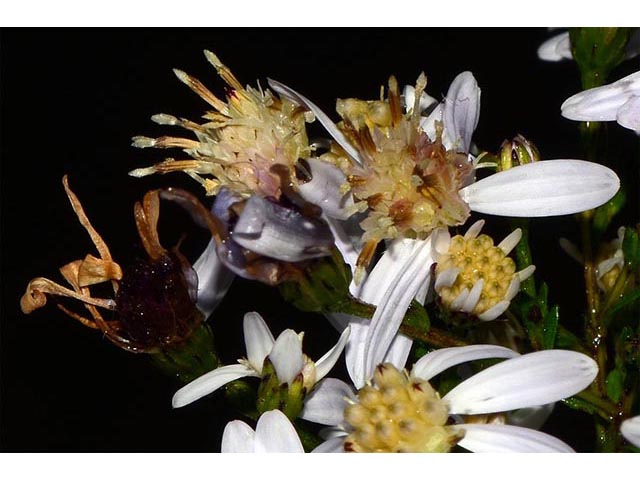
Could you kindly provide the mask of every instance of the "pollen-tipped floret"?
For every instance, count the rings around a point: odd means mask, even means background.
[[[202,124],[164,114],[153,115],[152,119],[158,124],[179,126],[193,133],[194,139],[164,136],[159,138],[134,137],[133,145],[140,148],[179,148],[191,158],[184,160],[168,159],[151,167],[134,170],[131,175],[138,176],[175,171],[183,171],[201,183],[209,195],[216,195],[223,186],[247,199],[253,194],[280,199],[283,177],[272,167],[282,166],[291,174],[298,159],[308,157],[311,149],[309,145],[304,122],[312,121],[313,115],[306,112],[286,98],[281,99],[270,91],[243,86],[212,52],[205,52],[207,58],[227,84],[226,102],[219,99],[200,82],[182,71],[175,69],[176,76],[214,108],[203,115],[207,122]],[[295,181],[295,176],[291,175],[285,182]]]

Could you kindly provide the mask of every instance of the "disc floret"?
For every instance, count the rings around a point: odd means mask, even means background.
[[[457,434],[446,425],[449,414],[445,403],[441,400],[439,395],[428,382],[418,378],[413,378],[388,363],[379,365],[375,371],[373,383],[365,386],[358,393],[356,401],[348,406],[345,411],[345,419],[353,429],[344,442],[345,451],[358,452],[410,452],[415,453],[448,452],[457,441]]]

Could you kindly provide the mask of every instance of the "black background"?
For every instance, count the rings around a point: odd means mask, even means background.
[[[206,105],[175,78],[171,68],[183,68],[222,96],[222,83],[202,54],[204,48],[214,51],[244,84],[273,77],[305,94],[330,113],[336,97],[376,98],[391,73],[403,84],[413,83],[421,71],[428,73],[428,93],[441,98],[455,74],[471,69],[483,91],[480,123],[474,138],[479,146],[494,151],[504,139],[521,133],[536,142],[544,158],[580,158],[576,124],[560,117],[561,101],[580,90],[577,68],[573,62],[550,64],[537,60],[536,47],[551,34],[545,29],[203,29],[3,29],[1,33],[2,169],[2,204],[1,443],[3,451],[213,451],[218,449],[223,425],[231,418],[216,394],[175,412],[169,404],[178,384],[149,367],[142,356],[124,352],[57,310],[52,304],[26,317],[17,304],[29,280],[38,275],[61,281],[57,268],[94,250],[69,206],[60,181],[65,172],[92,222],[110,246],[115,259],[125,265],[139,249],[132,214],[133,203],[148,189],[164,185],[184,186],[204,198],[202,190],[183,174],[134,180],[126,172],[158,161],[165,152],[130,148],[130,137],[140,134],[155,136],[172,131],[151,123],[150,115],[162,112],[198,120]],[[317,359],[337,338],[322,318],[297,312],[285,306],[275,291],[238,279],[212,320],[223,361],[230,363],[243,354],[241,319],[246,311],[259,310],[276,333],[287,326],[306,331],[306,351]],[[579,268],[556,246],[559,235],[577,239],[572,218],[533,220],[534,256],[539,275],[551,285],[553,299],[562,305],[565,323],[577,327],[583,298]],[[610,160],[632,191],[625,218],[637,218],[637,148],[632,133],[614,125],[609,126],[609,143],[615,153]],[[588,418],[559,406],[544,430],[562,437],[579,450],[591,450],[593,433]],[[189,233],[183,249],[193,261],[208,239],[168,206],[161,217],[161,237],[166,246],[174,244],[183,232]],[[497,239],[509,232],[505,221],[491,218],[491,228]],[[636,61],[618,68],[616,79],[638,68]]]

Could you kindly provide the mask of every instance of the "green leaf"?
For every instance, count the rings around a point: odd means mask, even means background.
[[[606,389],[607,395],[611,401],[615,403],[619,402],[623,392],[624,386],[624,380],[627,373],[621,368],[616,368],[610,372],[607,376],[606,381]]]
[[[626,200],[626,195],[622,187],[620,189],[614,197],[606,203],[596,209],[593,218],[593,233],[594,243],[598,244],[602,238],[605,231],[606,231],[615,215],[619,212],[624,205]]]
[[[582,85],[584,89],[592,88],[604,84],[611,70],[623,61],[626,55],[626,46],[629,40],[631,32],[630,28],[583,27],[583,28],[570,28],[570,38],[573,57],[580,69],[582,76]]]
[[[559,307],[555,304],[545,316],[543,330],[543,334],[542,345],[543,349],[550,349],[554,348],[558,329],[559,315]]]
[[[611,309],[607,312],[608,316],[612,317],[622,311],[627,309],[631,309],[640,305],[640,288],[638,288],[621,296],[619,300],[613,305]]]
[[[626,265],[628,265],[632,272],[636,272],[640,265],[640,244],[638,234],[634,228],[628,227],[625,230],[622,247]]]

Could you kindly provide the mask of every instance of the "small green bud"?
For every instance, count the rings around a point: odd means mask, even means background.
[[[259,414],[272,410],[277,409],[281,410],[291,421],[298,417],[303,407],[303,401],[306,394],[307,390],[304,386],[304,379],[302,374],[299,374],[290,385],[286,383],[280,383],[272,363],[268,357],[264,361],[262,373],[262,379],[258,389],[256,404]]]
[[[498,170],[501,171],[507,170],[514,167],[538,161],[540,160],[540,154],[536,146],[519,133],[512,141],[505,140],[501,146],[499,157],[499,161]]]

